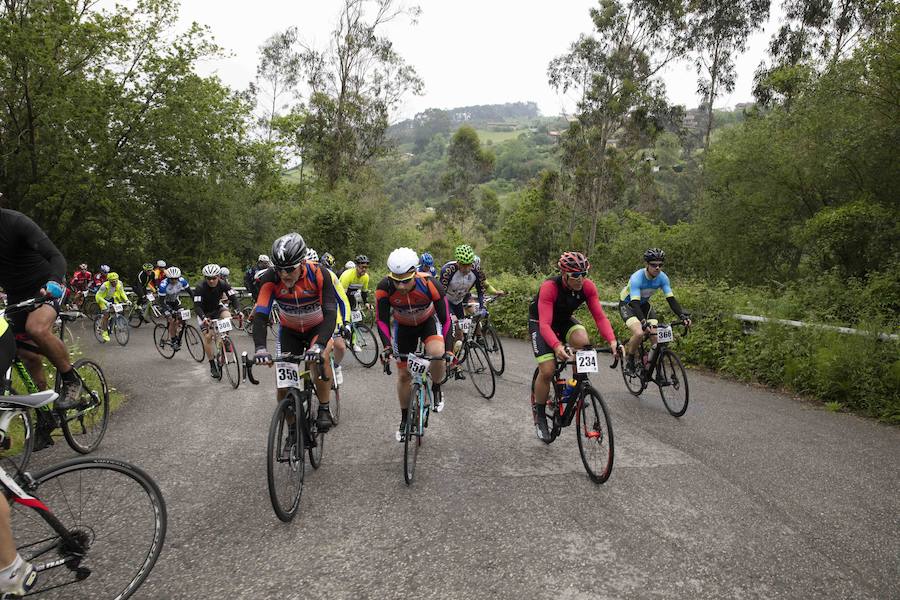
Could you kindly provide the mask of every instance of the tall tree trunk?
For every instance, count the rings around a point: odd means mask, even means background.
[[[706,129],[704,139],[704,151],[707,152],[709,148],[710,139],[713,122],[713,104],[716,97],[716,88],[718,76],[719,50],[719,43],[717,40],[714,50],[712,67],[710,71],[710,85],[707,100],[707,118]]]

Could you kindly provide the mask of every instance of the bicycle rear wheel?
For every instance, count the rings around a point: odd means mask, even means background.
[[[664,404],[671,415],[677,418],[683,416],[687,410],[689,399],[689,389],[686,371],[677,355],[673,352],[667,349],[660,358],[657,369],[656,380]]]
[[[144,320],[143,313],[145,308],[136,305],[132,305],[129,311],[128,320],[129,325],[133,328],[139,328],[143,324]]]
[[[294,418],[294,407],[299,406],[298,391],[292,389],[279,404],[273,416],[268,433],[267,450],[267,480],[270,499],[274,510],[278,518],[286,523],[292,520],[298,511],[303,489],[305,473],[305,462],[304,453],[305,443],[303,429],[296,420],[289,424],[287,418]],[[288,439],[292,431],[294,435],[294,441]]]
[[[80,359],[72,365],[83,383],[78,403],[72,408],[64,411],[57,409],[64,435],[71,448],[80,454],[88,454],[98,447],[108,427],[109,411],[109,389],[102,370],[98,364],[88,359]],[[61,382],[59,377],[56,391],[60,392]]]
[[[411,485],[414,479],[418,453],[421,442],[420,411],[421,413],[420,401],[420,384],[413,384],[411,388],[411,395],[408,407],[408,416],[405,430],[404,449],[404,479],[407,485]]]
[[[377,338],[374,332],[368,326],[363,323],[359,323],[355,326],[355,330],[351,340],[350,348],[353,355],[362,365],[368,368],[373,366],[377,360],[379,350]],[[354,348],[358,346],[359,352]]]
[[[604,483],[610,476],[614,460],[614,440],[611,422],[608,410],[600,394],[591,387],[587,387],[582,395],[581,404],[577,409],[576,416],[576,425],[579,450],[583,464],[591,480],[597,483]]]
[[[463,345],[467,347],[465,364],[469,377],[479,394],[486,399],[490,399],[495,394],[495,374],[485,351],[480,344],[474,343]]]
[[[120,315],[115,315],[112,326],[117,343],[122,346],[127,345],[130,337],[130,326],[124,316]]]
[[[174,355],[175,351],[171,344],[171,341],[167,324],[157,324],[154,328],[153,333],[154,345],[161,356],[167,359],[171,359]]]
[[[11,522],[20,555],[34,565],[39,574],[36,586],[29,595],[41,593],[41,597],[68,598],[129,598],[152,571],[164,544],[167,526],[167,511],[163,496],[153,479],[139,468],[116,460],[79,458],[51,468],[34,476],[34,485],[23,485],[26,492],[39,498],[39,506],[27,506],[17,502],[11,504]],[[46,506],[78,543],[76,547],[68,546],[43,518]],[[44,596],[54,588],[59,588],[55,594]]]
[[[194,326],[187,324],[184,325],[185,330],[183,336],[183,340],[188,349],[190,356],[198,363],[203,362],[205,356],[205,352],[200,334]]]
[[[620,366],[622,374],[626,387],[631,394],[638,397],[643,391],[647,385],[641,380],[640,373],[641,366],[636,365],[633,372],[628,372],[626,365],[626,359],[622,359]],[[637,361],[643,361],[643,350],[638,356]]]
[[[505,355],[501,340],[491,325],[485,325],[482,330],[484,342],[484,348],[490,361],[490,363],[497,375],[502,375],[505,369]]]
[[[222,341],[222,347],[223,351],[222,355],[223,363],[221,367],[226,373],[230,383],[234,390],[238,388],[240,384],[242,375],[240,359],[230,337],[225,336]]]

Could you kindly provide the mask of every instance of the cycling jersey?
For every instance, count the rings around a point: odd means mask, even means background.
[[[369,276],[368,271],[360,277],[356,268],[348,269],[341,274],[339,278],[340,282],[349,295],[354,295],[359,292],[364,302],[367,302],[367,298],[369,285]]]
[[[107,281],[100,286],[95,294],[95,299],[101,310],[107,309],[107,303],[106,299],[110,296],[114,302],[126,303],[129,301],[125,292],[122,282],[120,280],[115,282],[115,286],[112,285],[113,282]]]
[[[166,279],[165,272],[166,269],[157,267],[153,271],[154,284],[158,290],[164,280]]]
[[[96,289],[103,285],[107,279],[107,273],[99,272],[94,275],[92,283],[92,287]]]
[[[330,269],[319,266],[329,273],[331,280],[336,292],[337,324],[338,328],[350,323],[350,304],[349,299],[344,288],[336,274]]]
[[[143,293],[145,297],[147,293],[151,293],[156,291],[155,275],[153,271],[143,271],[143,270],[138,273],[137,279],[140,289]]]
[[[326,341],[331,338],[336,326],[336,294],[332,278],[326,275],[322,267],[314,263],[308,262],[301,265],[301,275],[292,287],[288,288],[273,269],[268,269],[259,280],[261,284],[253,315],[262,315],[262,319],[254,316],[253,338],[257,348],[265,346],[266,323],[273,304],[277,303],[280,310],[280,323],[282,327],[303,333],[317,330],[317,339]]]
[[[395,281],[387,276],[376,286],[376,320],[380,336],[386,348],[391,345],[391,335],[390,320],[392,316],[398,325],[406,327],[416,327],[436,315],[442,325],[441,334],[446,336],[450,323],[448,308],[442,287],[432,276],[418,272],[415,276],[415,286],[406,294],[398,292]]]
[[[190,286],[187,280],[183,276],[174,282],[167,278],[164,278],[157,288],[160,303],[176,304],[180,303],[179,296],[181,292],[185,292],[189,295],[192,295]]]
[[[61,284],[65,282],[66,262],[61,253],[35,222],[20,212],[7,209],[0,209],[0,285],[9,296],[8,303],[13,304],[36,296],[45,283],[52,280]]]
[[[455,260],[447,263],[441,268],[440,281],[446,291],[446,297],[450,303],[458,305],[464,302],[473,286],[476,290],[480,307],[484,309],[484,287],[485,277],[481,270],[473,265],[468,273],[464,273],[459,269],[459,265]]]
[[[70,281],[70,285],[73,290],[80,291],[87,290],[92,280],[92,272],[85,270],[79,270],[74,273]]]
[[[240,308],[238,303],[236,291],[232,289],[230,285],[221,281],[215,287],[211,286],[205,280],[194,288],[194,307],[198,317],[201,320],[205,319],[207,314],[218,316],[221,301],[223,296],[226,297],[232,308],[235,313],[239,312]]]
[[[641,269],[632,274],[627,285],[622,290],[620,294],[620,300],[626,302],[630,302],[634,300],[639,300],[641,304],[645,304],[649,302],[649,298],[658,290],[662,290],[666,298],[674,296],[669,279],[665,273],[660,271],[658,275],[652,279],[648,277],[646,269]]]
[[[561,275],[544,281],[529,308],[529,319],[538,323],[539,333],[551,349],[561,345],[559,334],[571,324],[573,312],[586,303],[602,336],[610,343],[615,342],[615,336],[609,321],[601,307],[596,286],[590,279],[584,279],[582,289],[577,291],[568,288],[564,285]]]

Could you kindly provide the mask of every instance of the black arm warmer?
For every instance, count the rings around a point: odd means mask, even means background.
[[[680,305],[677,300],[674,296],[667,297],[667,301],[672,311],[680,318],[684,313],[683,309]]]

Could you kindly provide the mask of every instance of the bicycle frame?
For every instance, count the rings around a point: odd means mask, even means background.
[[[640,360],[643,361],[643,356],[649,356],[648,363],[641,378],[646,382],[652,381],[653,376],[657,369],[663,356],[668,350],[668,345],[672,342],[657,342],[656,347],[652,346],[648,352],[647,347],[647,342],[650,337],[656,334],[660,327],[674,327],[680,325],[684,326],[684,321],[678,321],[670,324],[660,323],[649,328],[645,333],[641,343]]]

